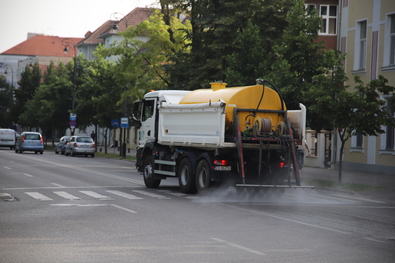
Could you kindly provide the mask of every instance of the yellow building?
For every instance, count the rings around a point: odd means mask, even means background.
[[[342,0],[340,3],[340,33],[338,49],[346,54],[345,69],[347,75],[349,79],[346,84],[351,87],[355,87],[354,76],[359,75],[365,84],[381,75],[388,79],[388,85],[395,86],[395,0]],[[344,152],[344,169],[347,170],[395,174],[395,134],[394,127],[387,127],[383,126],[384,134],[377,136],[353,136],[347,143]],[[391,109],[393,115],[395,109]],[[380,97],[385,100],[385,96]]]

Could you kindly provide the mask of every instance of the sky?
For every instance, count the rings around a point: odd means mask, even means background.
[[[63,37],[78,37],[83,38],[86,32],[95,30],[106,21],[120,19],[119,15],[113,13],[119,13],[125,15],[137,7],[151,7],[159,0],[68,0],[64,1],[60,0],[0,0],[0,54],[26,40],[28,33],[35,33]]]

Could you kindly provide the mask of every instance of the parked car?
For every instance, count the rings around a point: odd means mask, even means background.
[[[82,155],[94,157],[95,155],[96,145],[92,138],[88,136],[72,136],[69,142],[66,146],[65,151],[65,156],[71,155],[72,156],[78,155]]]
[[[55,154],[62,153],[60,154],[65,154],[65,149],[67,144],[69,143],[71,136],[65,136],[61,137],[58,143],[55,148]]]
[[[34,151],[36,155],[39,151],[42,155],[44,151],[44,142],[41,134],[37,132],[22,132],[22,133],[17,140],[15,147],[15,152],[17,153],[21,153],[24,151]]]

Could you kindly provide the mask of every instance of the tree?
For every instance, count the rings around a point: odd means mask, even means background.
[[[2,75],[0,75],[0,127],[7,127],[11,128],[13,126],[13,122],[11,117],[10,114],[10,110],[13,108],[14,102],[13,96],[15,87],[9,83],[7,83],[6,78]]]
[[[32,100],[35,93],[40,84],[42,76],[38,63],[35,63],[32,67],[28,66],[25,69],[21,74],[21,78],[18,82],[19,88],[15,90],[15,104],[12,110],[12,117],[16,122],[22,126],[29,127],[38,127],[38,125],[35,121],[28,118],[21,118],[22,113],[26,112],[26,103],[30,100]]]
[[[172,77],[172,82],[176,88],[190,89],[207,88],[210,82],[220,80],[225,81],[231,86],[236,84],[231,82],[236,78],[227,79],[233,73],[244,66],[237,59],[241,52],[249,52],[240,48],[257,49],[261,51],[255,59],[248,64],[249,67],[259,68],[261,66],[254,63],[259,60],[268,66],[272,64],[273,53],[272,48],[279,40],[286,25],[285,17],[294,0],[240,0],[236,1],[214,0],[205,0],[201,1],[191,0],[187,2],[191,10],[190,15],[192,28],[188,35],[191,42],[191,53],[179,52],[173,60],[175,64],[169,71]],[[247,39],[240,37],[248,27],[249,35],[253,29],[256,37],[254,44]],[[257,77],[255,70],[243,78],[249,80],[246,84],[254,83]],[[252,45],[247,47],[246,42]],[[239,63],[234,65],[235,61]]]
[[[271,61],[272,65],[267,67],[262,77],[271,80],[280,89],[288,109],[297,109],[300,102],[307,104],[308,109],[310,105],[305,96],[306,91],[310,90],[314,76],[321,74],[325,68],[333,69],[333,65],[329,65],[332,60],[326,61],[324,60],[331,58],[325,54],[332,51],[324,51],[324,46],[322,42],[318,42],[318,31],[322,22],[316,11],[308,14],[304,6],[304,0],[296,0],[290,10],[286,17],[287,24],[280,39],[273,48],[273,55],[276,57]]]
[[[364,135],[377,136],[383,132],[381,125],[388,125],[395,126],[395,118],[390,113],[389,108],[394,106],[389,104],[379,96],[382,94],[388,96],[392,93],[390,101],[393,103],[395,100],[394,92],[395,88],[387,85],[387,80],[381,76],[377,79],[371,81],[366,85],[361,81],[359,76],[355,76],[354,80],[356,84],[354,91],[350,92],[343,84],[346,78],[343,68],[341,67],[342,57],[335,54],[337,51],[326,53],[329,61],[333,60],[334,68],[322,67],[323,73],[313,77],[313,84],[310,90],[307,92],[310,99],[316,101],[309,109],[319,121],[312,123],[318,131],[321,128],[332,129],[337,128],[340,141],[340,151],[338,173],[339,171],[339,183],[342,179],[342,170],[344,146],[347,141],[351,136],[359,134]]]
[[[117,82],[115,78],[116,72],[116,68],[114,64],[100,55],[100,51],[103,47],[101,46],[95,54],[96,58],[91,62],[86,70],[85,82],[79,87],[78,98],[78,104],[76,111],[79,116],[89,116],[91,124],[106,128],[106,134],[109,127],[111,129],[111,120],[118,119],[122,115],[123,109],[118,103],[121,99],[122,87]],[[107,154],[107,141],[105,141],[105,151]]]

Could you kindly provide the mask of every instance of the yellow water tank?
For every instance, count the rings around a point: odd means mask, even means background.
[[[232,129],[234,110],[235,108],[248,109],[253,109],[250,111],[238,113],[240,123],[240,127],[242,131],[252,128],[253,125],[258,126],[265,131],[275,130],[278,125],[283,125],[284,119],[283,114],[275,113],[254,113],[254,110],[269,110],[286,111],[286,107],[284,103],[277,92],[270,88],[262,85],[258,85],[226,88],[226,83],[211,83],[211,89],[203,89],[195,90],[187,94],[181,99],[180,104],[193,104],[215,102],[222,100],[226,103],[226,124],[229,129]]]

